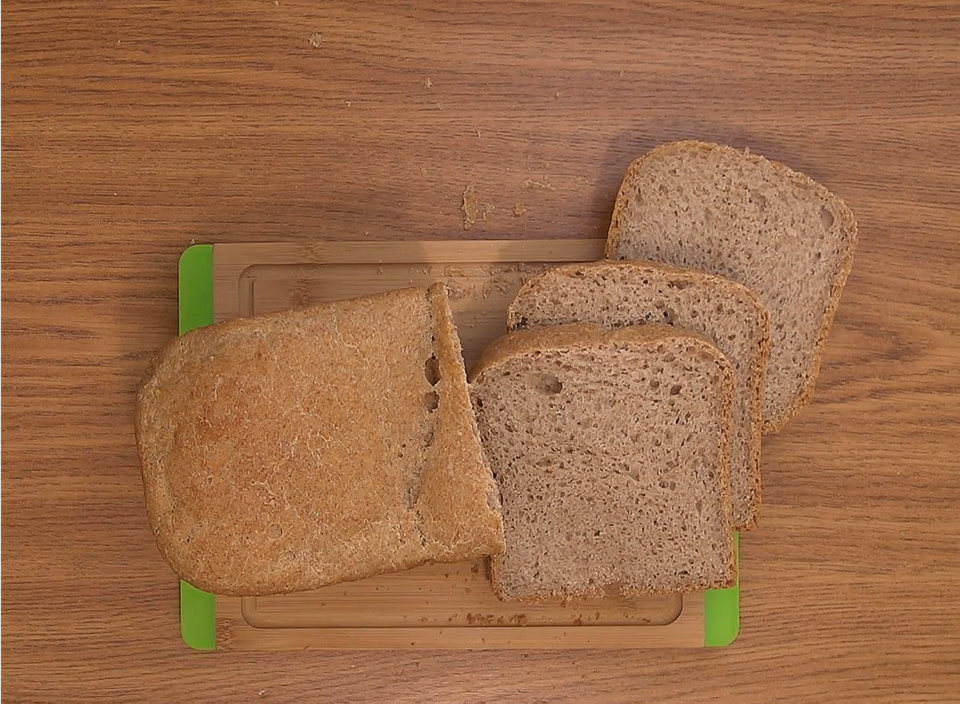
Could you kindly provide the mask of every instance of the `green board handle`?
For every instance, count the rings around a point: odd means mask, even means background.
[[[185,250],[179,260],[178,284],[179,304],[179,334],[213,323],[213,245],[192,245]],[[188,646],[197,650],[214,650],[216,646],[215,605],[215,595],[200,590],[181,580],[180,585],[180,627],[181,637]]]

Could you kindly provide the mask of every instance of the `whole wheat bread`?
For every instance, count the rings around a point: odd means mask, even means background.
[[[612,259],[654,260],[719,274],[753,289],[770,313],[771,348],[765,379],[764,404],[765,432],[776,432],[811,398],[822,349],[850,269],[857,238],[857,227],[850,209],[836,196],[806,176],[760,156],[724,146],[687,140],[658,147],[630,165],[617,197],[608,236],[607,256]]]
[[[692,333],[657,324],[604,330],[586,323],[514,331],[491,344],[471,373],[472,396],[485,452],[500,488],[506,540],[505,551],[492,560],[493,588],[502,599],[600,594],[614,588],[625,594],[687,591],[731,585],[735,575],[726,448],[733,381],[729,363],[713,345]]]
[[[503,541],[496,486],[484,460],[469,399],[459,344],[442,284],[227,322],[193,331],[167,345],[147,375],[138,396],[136,427],[149,519],[162,553],[180,576],[200,588],[217,593],[251,595],[296,591],[406,568],[428,561],[453,561],[476,558],[500,551]]]
[[[724,354],[734,370],[735,394],[731,417],[730,470],[734,528],[747,530],[756,524],[761,498],[761,482],[759,461],[762,424],[762,383],[769,345],[768,313],[754,294],[745,287],[718,276],[653,263],[600,261],[586,264],[573,264],[545,271],[527,282],[520,290],[508,310],[508,327],[512,329],[577,322],[588,322],[608,327],[654,323],[666,323],[698,332],[709,338]]]

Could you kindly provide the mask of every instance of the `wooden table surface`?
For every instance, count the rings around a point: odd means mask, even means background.
[[[863,2],[670,6],[631,2],[393,4],[264,0],[223,3],[7,0],[2,7],[3,35],[3,694],[11,701],[678,701],[958,701],[960,685],[960,8],[954,3]],[[861,244],[828,346],[814,404],[764,447],[765,507],[761,529],[743,538],[742,633],[732,648],[708,651],[432,652],[323,652],[201,655],[188,651],[178,638],[176,581],[156,550],[146,522],[132,428],[133,394],[150,355],[176,328],[176,257],[192,241],[569,237],[604,236],[618,182],[629,160],[661,142],[690,136],[750,147],[805,171],[841,195],[859,216]],[[487,217],[463,229],[462,195],[470,186]]]

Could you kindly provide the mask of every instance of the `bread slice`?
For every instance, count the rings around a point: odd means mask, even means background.
[[[660,146],[630,165],[617,197],[607,242],[608,258],[654,260],[718,274],[748,286],[769,310],[771,326],[771,349],[765,379],[764,404],[764,431],[776,432],[811,399],[822,349],[852,263],[858,232],[852,212],[839,198],[809,178],[778,163],[748,152],[713,144],[687,141]]]
[[[424,562],[474,559],[500,551],[503,541],[496,486],[485,463],[469,399],[458,339],[442,284],[221,323],[188,333],[165,348],[146,377],[138,396],[136,427],[149,517],[159,548],[176,572],[196,587],[225,595],[254,595],[295,591],[407,568]]]
[[[526,282],[508,309],[508,326],[512,329],[577,322],[589,322],[608,327],[654,323],[665,323],[702,333],[717,346],[734,368],[735,395],[731,415],[730,470],[734,528],[747,530],[756,524],[761,497],[761,484],[759,460],[762,424],[762,383],[769,345],[768,313],[754,294],[745,287],[718,276],[653,263],[600,261],[592,263],[567,265],[546,271]]]
[[[635,326],[606,330],[590,324],[573,324],[511,332],[491,344],[471,373],[471,391],[484,448],[500,489],[506,541],[506,550],[492,561],[494,591],[503,599],[568,597],[618,590],[623,594],[679,592],[731,585],[735,577],[726,446],[733,385],[732,370],[720,351],[698,335],[661,325]]]

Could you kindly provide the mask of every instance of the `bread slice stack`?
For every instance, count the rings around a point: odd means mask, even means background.
[[[513,330],[583,321],[614,328],[631,325],[667,324],[703,335],[723,353],[732,366],[736,383],[730,428],[729,455],[733,526],[738,529],[750,529],[758,519],[761,489],[759,460],[762,423],[762,382],[769,346],[768,312],[754,294],[745,287],[717,276],[648,262],[601,262],[558,267],[543,273],[525,283],[508,309],[508,327]]]
[[[570,596],[603,591],[685,591],[729,584],[733,577],[729,531],[755,527],[761,502],[760,434],[778,431],[810,398],[824,342],[851,264],[857,233],[852,214],[839,198],[803,175],[745,151],[698,142],[682,142],[657,148],[631,164],[618,195],[607,241],[607,260],[551,269],[525,283],[508,310],[508,334],[492,346],[471,376],[480,432],[501,491],[506,548],[493,562],[494,589],[504,598]]]

